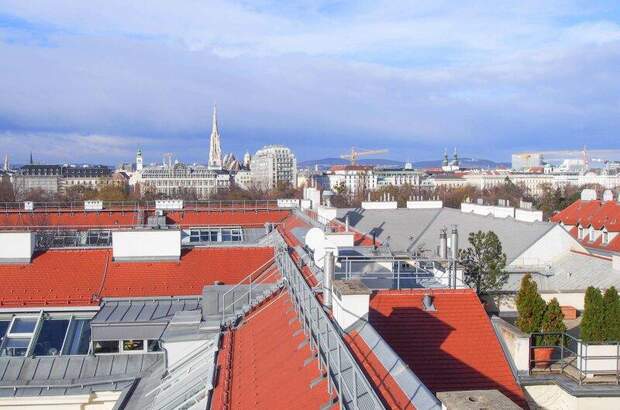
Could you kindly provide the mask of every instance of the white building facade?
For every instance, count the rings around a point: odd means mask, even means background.
[[[202,166],[193,166],[177,163],[171,167],[165,166],[147,167],[142,171],[139,181],[145,188],[149,187],[159,193],[169,196],[173,196],[181,194],[185,192],[194,192],[198,198],[208,198],[221,190],[225,190],[230,188],[231,180],[229,172],[215,170]]]
[[[294,153],[287,147],[280,145],[271,145],[264,147],[256,152],[255,156],[252,158],[250,167],[253,185],[261,189],[273,189],[282,184],[295,186],[297,178],[297,162]]]

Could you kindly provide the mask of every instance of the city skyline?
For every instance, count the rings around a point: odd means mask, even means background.
[[[149,3],[148,9],[108,1],[94,9],[72,2],[0,2],[0,51],[5,58],[0,84],[4,91],[0,99],[0,143],[19,163],[28,157],[30,150],[44,152],[50,162],[82,158],[89,162],[118,161],[131,157],[140,145],[148,156],[171,151],[190,162],[203,162],[207,154],[212,105],[218,103],[223,152],[252,152],[267,144],[283,143],[292,148],[301,160],[336,157],[352,147],[391,149],[390,158],[400,161],[436,159],[445,148],[457,146],[463,155],[506,161],[514,151],[590,148],[618,148],[618,80],[615,72],[620,56],[619,7],[613,2],[558,1],[506,2],[489,9],[485,4],[406,3],[342,2],[296,2],[284,7],[267,2]]]

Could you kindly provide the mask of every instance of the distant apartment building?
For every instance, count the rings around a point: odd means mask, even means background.
[[[273,189],[282,184],[295,186],[297,178],[297,162],[294,153],[287,147],[280,145],[268,145],[257,151],[251,161],[250,166],[252,178],[252,183],[257,187],[263,189]]]
[[[112,184],[119,183],[119,178],[113,178],[113,173],[109,167],[101,165],[86,165],[82,166],[74,165],[26,165],[21,167],[14,179],[14,183],[17,190],[22,192],[32,190],[39,189],[47,193],[53,194],[58,193],[65,193],[68,188],[79,186],[94,189],[98,189],[102,186]]]
[[[209,198],[220,190],[230,189],[231,179],[230,174],[226,171],[211,169],[207,167],[198,165],[188,165],[180,163],[170,165],[145,167],[135,182],[139,183],[145,188],[149,187],[159,193],[168,196],[173,196],[188,192],[193,192],[199,199]]]
[[[353,195],[363,191],[372,191],[389,186],[402,186],[406,185],[417,186],[421,184],[421,173],[415,170],[411,167],[399,168],[376,168],[371,166],[353,165],[335,165],[327,173],[330,189],[337,190],[341,187],[346,188],[346,192]]]
[[[246,169],[244,169],[237,171],[234,175],[234,183],[239,187],[243,189],[249,189],[252,185],[252,175],[251,171]]]

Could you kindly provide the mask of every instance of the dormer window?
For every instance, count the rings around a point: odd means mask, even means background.
[[[585,236],[585,232],[583,227],[581,226],[579,226],[578,229],[578,239],[583,239]]]
[[[609,242],[609,234],[607,230],[605,228],[602,233],[602,243],[603,245],[607,245]]]
[[[589,241],[592,242],[595,240],[595,231],[593,227],[591,226],[590,225],[589,232]]]

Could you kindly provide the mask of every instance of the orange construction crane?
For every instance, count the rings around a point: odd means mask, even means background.
[[[341,160],[342,159],[350,160],[352,166],[357,164],[357,160],[360,156],[389,153],[387,149],[365,150],[357,150],[352,146],[350,154],[346,154],[340,155]]]

